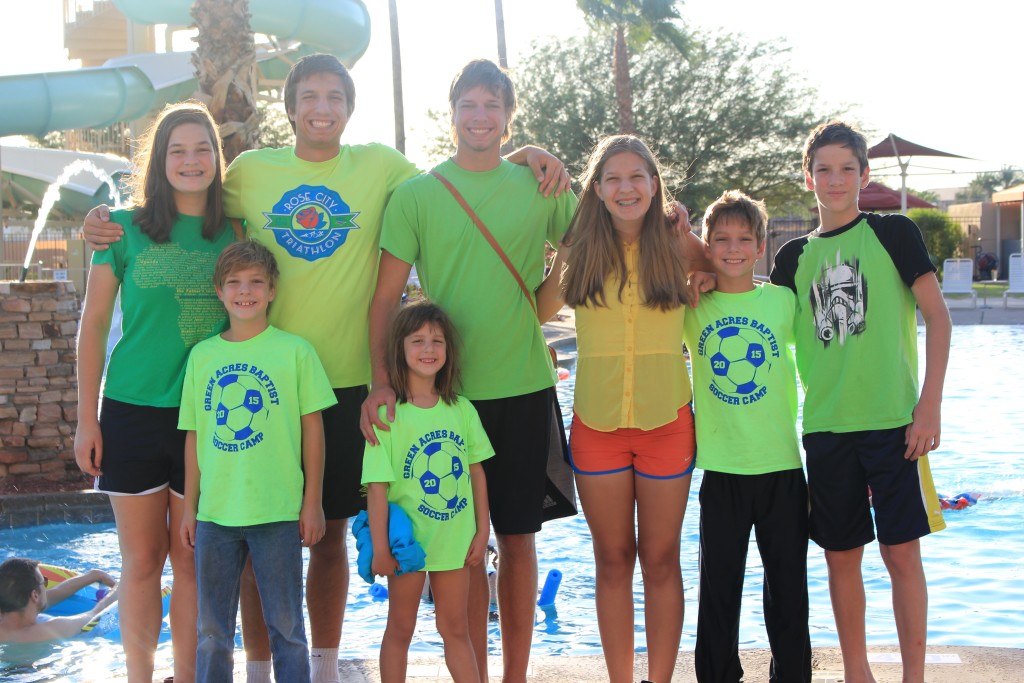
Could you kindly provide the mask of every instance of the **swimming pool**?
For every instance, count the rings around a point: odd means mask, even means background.
[[[1024,380],[1024,326],[955,326],[943,408],[942,446],[931,458],[937,490],[950,495],[971,490],[984,494],[977,506],[945,513],[948,529],[921,542],[930,596],[929,644],[1020,647],[1024,626],[1024,480],[1021,473],[1024,415],[1019,403]],[[533,653],[539,656],[601,654],[593,602],[593,567],[588,528],[582,516],[549,524],[538,538],[541,581],[550,568],[564,572],[554,609],[538,610]],[[118,574],[117,540],[111,525],[64,525],[0,531],[0,555],[20,554],[75,568],[99,567]],[[104,679],[103,672],[124,670],[119,644],[93,649],[90,641],[76,641],[47,652],[31,667],[0,669],[0,678],[19,683],[57,680],[79,682]],[[342,652],[343,658],[375,658],[386,619],[387,604],[369,597],[367,584],[356,578],[351,585]],[[869,644],[895,644],[887,574],[874,544],[865,552],[864,575],[867,591],[867,627]],[[689,651],[695,646],[699,471],[694,477],[683,533],[682,556],[687,603],[682,648]],[[837,646],[827,589],[827,576],[821,551],[812,544],[809,557],[810,619],[813,646]],[[755,545],[749,554],[740,637],[742,648],[768,647],[762,619],[760,568]],[[431,607],[423,605],[413,646],[414,654],[441,656],[441,641],[433,627]],[[643,651],[642,590],[636,570],[637,643]],[[565,417],[569,416],[573,376],[559,384]],[[170,642],[162,643],[158,652],[157,667],[169,667]],[[564,365],[574,370],[574,351],[567,350]],[[497,624],[492,624],[492,650],[498,652]]]

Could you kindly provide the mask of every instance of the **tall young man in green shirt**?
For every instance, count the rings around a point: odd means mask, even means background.
[[[378,416],[379,405],[387,405],[387,420],[395,420],[395,395],[387,380],[384,348],[387,328],[414,263],[426,294],[451,315],[464,349],[461,393],[475,404],[497,455],[483,463],[488,478],[488,496],[501,562],[497,586],[505,681],[525,682],[533,629],[537,584],[537,563],[534,536],[541,528],[555,375],[534,308],[487,240],[439,179],[425,174],[400,186],[388,207],[381,239],[382,250],[377,285],[370,310],[370,341],[374,387],[363,408],[361,427],[368,442],[377,443],[371,424],[387,431],[388,425]],[[502,160],[499,147],[507,139],[515,108],[515,92],[509,77],[490,61],[478,60],[467,65],[454,81],[449,94],[456,153],[435,169],[461,193],[504,250],[529,290],[534,291],[543,279],[545,244],[557,244],[567,228],[576,204],[572,193],[544,198],[527,170]],[[482,567],[471,578],[470,624],[482,680],[486,680],[487,583]]]

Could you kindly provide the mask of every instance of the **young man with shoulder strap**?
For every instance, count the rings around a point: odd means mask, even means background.
[[[577,201],[571,193],[544,197],[529,171],[501,159],[500,146],[508,137],[516,103],[513,84],[505,73],[486,59],[469,62],[453,82],[449,97],[456,154],[434,170],[454,186],[488,229],[532,294],[529,300],[471,217],[439,179],[426,174],[405,183],[396,190],[386,212],[381,241],[382,250],[377,285],[370,310],[370,340],[373,375],[372,391],[363,406],[361,426],[368,441],[376,442],[371,424],[386,430],[389,426],[377,416],[379,407],[386,404],[388,420],[394,420],[395,395],[386,378],[384,344],[389,321],[398,304],[413,263],[428,296],[450,314],[459,333],[463,351],[463,382],[460,392],[474,403],[497,455],[485,463],[492,524],[496,534],[502,569],[497,580],[505,681],[525,682],[532,636],[537,595],[537,563],[534,536],[545,520],[546,472],[552,430],[555,375],[531,297],[544,278],[545,244],[557,244],[569,224]],[[488,599],[486,577],[481,567],[471,581],[470,624],[482,680],[486,680],[486,624]]]

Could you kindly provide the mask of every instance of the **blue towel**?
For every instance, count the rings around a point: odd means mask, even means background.
[[[398,575],[421,570],[425,565],[426,554],[414,537],[412,523],[404,510],[394,503],[389,503],[389,539],[393,556],[400,566]],[[367,511],[363,510],[357,515],[353,523],[352,532],[356,540],[358,554],[357,561],[358,573],[368,583],[372,584],[376,581],[372,571],[373,550]]]

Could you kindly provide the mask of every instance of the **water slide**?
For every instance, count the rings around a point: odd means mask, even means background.
[[[184,100],[198,89],[188,51],[171,53],[126,55],[109,60],[102,66],[68,71],[7,76],[0,77],[0,135],[44,135],[52,131],[109,126],[115,122],[136,120],[168,103]],[[336,55],[344,64],[352,66],[364,53],[370,40],[370,17],[362,0],[249,0],[252,31],[274,37],[279,48],[257,48],[257,62],[264,78],[282,82],[291,64],[305,54],[324,51]],[[191,25],[191,0],[113,0],[117,7],[132,21],[141,24]],[[19,154],[18,167],[9,166],[10,148],[4,148],[0,157],[4,172],[4,188],[11,182],[30,183],[29,179],[44,178],[54,156],[46,149]]]

